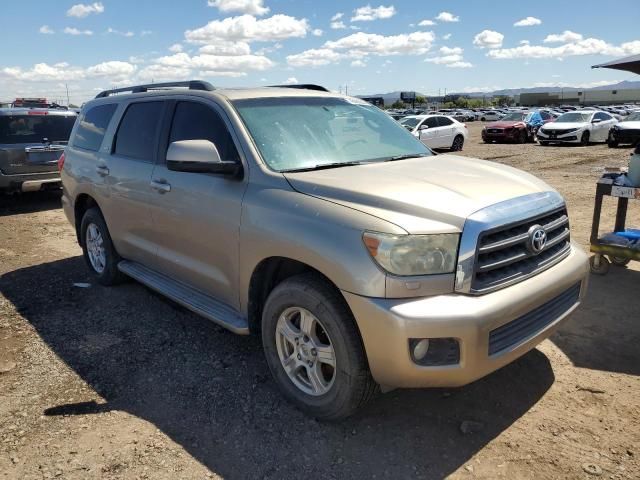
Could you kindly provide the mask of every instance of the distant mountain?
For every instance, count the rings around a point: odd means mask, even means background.
[[[566,87],[561,87],[559,86],[522,88],[497,90],[489,92],[478,92],[464,93],[464,95],[471,97],[494,96],[512,96],[524,93],[536,93],[570,91],[609,90],[640,89],[640,81],[623,81],[618,83],[588,88]]]

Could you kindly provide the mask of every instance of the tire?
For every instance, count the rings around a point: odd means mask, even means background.
[[[527,143],[528,137],[527,132],[524,130],[523,130],[519,133],[518,138],[518,143],[523,144]]]
[[[303,274],[289,278],[281,283],[271,292],[264,307],[262,321],[262,342],[267,363],[275,381],[286,398],[299,409],[320,420],[339,420],[350,416],[367,403],[377,393],[378,387],[370,374],[362,342],[353,317],[343,297],[323,279],[315,274]],[[324,358],[332,358],[325,353],[327,348],[333,349],[334,367],[319,360],[322,354],[315,356],[313,346],[318,346],[317,352],[325,351]],[[320,388],[316,390],[310,382],[309,372],[316,371],[317,366],[324,369],[315,379],[321,377]],[[311,321],[304,323],[314,325],[312,330],[301,328],[301,314]],[[282,359],[290,359],[291,373],[287,373]],[[287,330],[286,336],[279,332]],[[306,330],[310,335],[303,335]]]
[[[454,139],[450,150],[453,151],[462,151],[464,144],[464,139],[462,135],[457,135]]]
[[[481,117],[481,121],[485,122],[486,121],[486,117]]]
[[[609,148],[616,148],[619,146],[619,142],[618,142],[614,140],[611,134],[610,133],[607,140],[607,144]]]
[[[591,273],[598,275],[606,275],[610,268],[610,263],[608,259],[603,255],[593,255],[595,256],[590,257],[589,264],[590,262],[590,269]],[[597,256],[600,256],[600,261],[598,266],[595,262]]]
[[[609,260],[610,260],[612,264],[622,267],[625,266],[630,263],[631,259],[623,257],[609,256]]]
[[[588,131],[584,131],[582,135],[580,141],[580,145],[583,146],[588,146],[590,141],[590,134]]]
[[[85,212],[81,222],[80,235],[82,249],[84,258],[90,270],[100,284],[107,286],[115,285],[124,281],[126,277],[118,270],[117,266],[121,258],[116,251],[113,245],[107,226],[101,213],[98,208],[91,208]],[[104,264],[101,269],[96,263],[96,257],[101,257],[104,253],[103,261],[97,264]],[[101,241],[96,240],[96,232],[99,234]],[[89,238],[88,234],[94,238]],[[95,248],[91,246],[92,242]]]
[[[539,144],[542,146],[548,146],[549,144],[549,142],[545,141],[539,141]]]

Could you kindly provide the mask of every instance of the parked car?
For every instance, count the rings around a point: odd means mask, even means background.
[[[498,142],[505,142],[526,143],[529,137],[529,133],[525,121],[526,113],[513,112],[504,116],[501,120],[487,124],[482,130],[481,134],[482,138],[485,143]]]
[[[281,392],[295,405],[319,419],[341,419],[360,408],[380,389],[465,385],[515,360],[553,333],[580,304],[586,293],[588,269],[586,254],[571,242],[566,206],[562,197],[541,179],[504,165],[454,155],[436,156],[404,128],[366,101],[325,91],[271,87],[215,90],[204,81],[136,86],[103,92],[84,106],[61,162],[64,212],[75,229],[89,269],[99,284],[113,285],[128,275],[193,311],[237,333],[261,335],[266,361]],[[171,342],[163,347],[171,355]]]
[[[0,108],[0,192],[25,192],[46,189],[60,189],[61,185],[57,162],[66,145],[78,114],[64,108],[41,101],[37,104],[29,103],[25,106]]]
[[[452,151],[458,151],[462,150],[468,136],[467,126],[448,116],[440,115],[421,115],[419,116],[409,116],[402,119],[400,123],[416,137],[420,139],[424,144],[431,148],[438,149],[449,149]]]
[[[487,121],[497,121],[501,119],[504,115],[503,113],[497,111],[493,111],[489,110],[491,111],[484,111],[480,117],[480,120],[484,122]]]
[[[613,148],[617,147],[621,144],[630,144],[634,146],[640,142],[640,112],[635,112],[626,117],[623,121],[613,125],[609,131],[607,142],[609,147]]]
[[[582,110],[576,110],[562,115],[553,122],[548,123],[539,129],[537,135],[540,145],[547,145],[551,143],[574,143],[583,145],[587,145],[591,142],[606,142],[608,137],[609,131],[618,121],[608,113],[600,111]]]

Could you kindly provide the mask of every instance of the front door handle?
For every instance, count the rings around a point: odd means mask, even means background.
[[[171,191],[171,185],[165,181],[160,181],[152,180],[150,184],[151,188],[159,193],[163,194]]]
[[[104,177],[105,176],[109,175],[109,168],[103,165],[99,165],[97,166],[96,167],[96,171],[99,175]]]

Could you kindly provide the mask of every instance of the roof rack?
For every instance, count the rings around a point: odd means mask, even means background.
[[[268,87],[273,88],[286,88],[303,89],[320,91],[329,92],[329,90],[322,86],[314,84],[288,84],[286,85],[272,85]]]
[[[102,91],[94,98],[104,98],[114,94],[126,92],[135,93],[142,93],[150,90],[167,89],[178,87],[186,87],[190,90],[211,91],[215,90],[215,87],[208,82],[199,80],[192,80],[190,81],[169,82],[161,83],[157,83],[141,85],[120,88]]]

